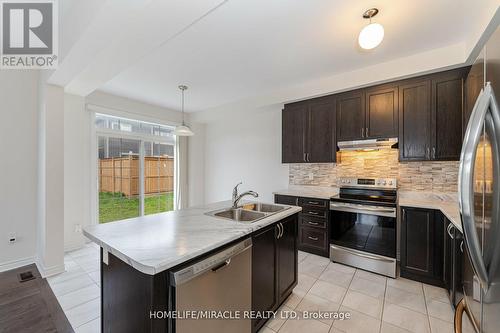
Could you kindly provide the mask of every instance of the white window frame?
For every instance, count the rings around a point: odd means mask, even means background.
[[[102,114],[108,116],[149,123],[155,125],[174,127],[179,124],[166,123],[159,121],[155,121],[150,118],[133,114],[120,110],[112,109],[91,104],[87,104],[86,107],[91,114],[91,120],[90,124],[91,140],[90,158],[91,166],[91,208],[92,212],[91,217],[91,224],[95,225],[99,224],[99,193],[98,157],[98,137],[103,136],[110,138],[119,138],[140,140],[139,151],[140,171],[139,174],[139,204],[140,216],[144,216],[144,159],[145,155],[144,148],[144,142],[166,143],[171,144],[171,139],[166,139],[169,137],[127,132],[113,129],[97,128],[95,123],[97,114]],[[174,203],[176,198],[177,179],[175,169],[174,172]],[[176,137],[174,135],[174,161],[176,160],[178,152],[177,151]],[[174,169],[176,164],[174,162]]]

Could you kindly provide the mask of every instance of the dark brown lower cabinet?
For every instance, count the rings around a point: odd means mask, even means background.
[[[406,207],[401,207],[401,240],[400,244],[401,260],[401,266],[400,275],[403,277],[438,286],[444,287],[443,274],[444,248],[444,233],[445,231],[444,218],[441,212],[429,209]]]
[[[299,205],[303,210],[299,215],[298,238],[298,249],[302,251],[315,254],[329,258],[329,201],[330,200],[306,197],[300,197],[285,195],[277,195],[275,197],[275,203],[290,205]]]
[[[448,291],[450,301],[454,307],[463,298],[462,286],[462,276],[463,246],[463,235],[453,224],[453,223],[446,219],[446,230],[444,238],[444,281],[445,287]]]
[[[275,311],[281,304],[291,293],[293,289],[297,284],[297,271],[298,269],[297,244],[298,213],[255,234],[252,238],[253,243],[252,248],[252,311]],[[253,320],[252,325],[252,332],[258,331],[265,323],[268,320],[263,318]]]

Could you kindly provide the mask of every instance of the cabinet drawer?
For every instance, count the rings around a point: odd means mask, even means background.
[[[317,218],[308,216],[303,216],[301,219],[301,225],[302,227],[306,227],[317,228],[326,229],[327,225],[327,221],[324,219]]]
[[[329,209],[329,200],[316,199],[312,198],[299,198],[299,205],[302,206],[314,207],[327,209],[328,207]]]
[[[328,214],[329,210],[315,208],[309,207],[303,207],[302,214],[303,217],[312,217],[319,218],[325,220],[328,216]]]
[[[292,196],[275,194],[275,203],[279,204],[290,205],[298,205],[298,197]]]
[[[311,248],[323,251],[327,251],[328,245],[327,238],[327,234],[326,230],[322,230],[317,228],[301,227],[299,230],[299,239],[301,247]]]

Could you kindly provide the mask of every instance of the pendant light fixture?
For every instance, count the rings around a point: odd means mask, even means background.
[[[378,46],[382,41],[384,37],[384,29],[382,25],[377,23],[372,23],[372,18],[378,14],[379,10],[376,8],[371,8],[364,13],[363,16],[364,19],[369,19],[370,23],[362,29],[360,33],[358,38],[358,42],[361,48],[366,49],[372,49]]]
[[[184,115],[184,92],[189,88],[185,85],[180,85],[177,87],[181,90],[182,96],[182,125],[177,126],[175,129],[173,134],[177,136],[193,136],[194,132],[185,124]]]

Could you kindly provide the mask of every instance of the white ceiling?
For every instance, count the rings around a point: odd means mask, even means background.
[[[340,0],[230,0],[220,5],[220,1],[213,1],[212,7],[221,6],[203,16],[197,12],[198,19],[189,18],[190,24],[186,25],[170,38],[153,46],[103,82],[98,88],[103,91],[178,110],[180,102],[179,84],[186,84],[190,87],[186,95],[186,111],[199,111],[234,102],[275,89],[354,70],[429,50],[463,42],[466,31],[462,1],[452,0],[402,0],[398,1],[384,0],[371,1],[363,0],[352,1]],[[367,22],[360,17],[365,10],[375,6],[381,10],[375,21],[385,26],[385,39],[379,47],[371,51],[361,51],[357,45],[357,36],[360,30]],[[175,11],[165,12],[165,20],[169,20]]]

